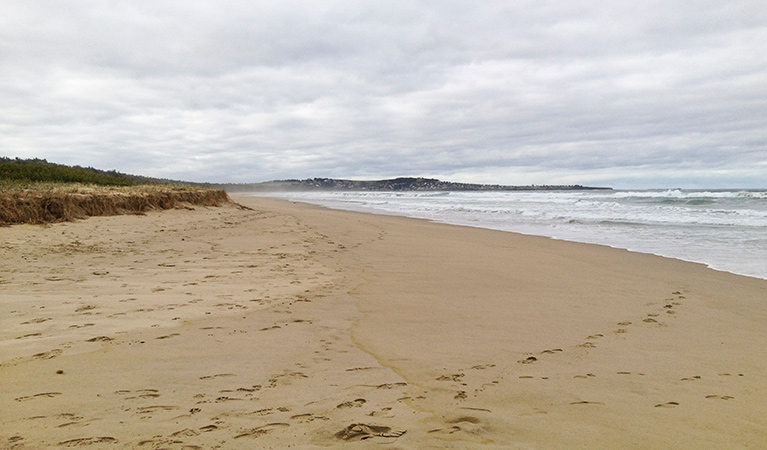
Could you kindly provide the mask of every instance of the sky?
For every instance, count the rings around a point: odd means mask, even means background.
[[[362,179],[423,176],[452,181],[510,184],[577,184],[633,188],[767,188],[767,11],[762,0],[692,0],[681,2],[662,0],[371,1],[153,0],[3,0],[0,4],[0,157],[43,158],[53,162],[177,180],[224,183],[319,177]]]

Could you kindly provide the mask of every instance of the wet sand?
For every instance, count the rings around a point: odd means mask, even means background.
[[[541,449],[602,448],[762,448],[767,438],[767,326],[767,281],[710,270],[701,265],[603,247],[401,218],[335,211],[276,199],[235,197],[251,211],[229,206],[165,211],[139,216],[96,217],[74,223],[0,228],[0,448],[284,448],[477,448]]]

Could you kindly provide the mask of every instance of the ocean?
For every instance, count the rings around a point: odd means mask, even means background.
[[[271,195],[338,209],[415,217],[439,222],[544,236],[562,240],[599,244],[706,264],[711,268],[754,277],[767,279],[767,190],[673,190],[516,191],[448,192],[303,192],[275,193]]]

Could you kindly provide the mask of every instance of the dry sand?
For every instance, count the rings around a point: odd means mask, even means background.
[[[308,448],[471,449],[764,448],[767,434],[767,282],[710,270],[700,265],[607,248],[401,218],[334,211],[272,199],[239,197],[252,211],[227,206],[150,213],[145,216],[102,217],[44,227],[24,225],[0,229],[0,448],[63,448],[70,447],[155,449]]]

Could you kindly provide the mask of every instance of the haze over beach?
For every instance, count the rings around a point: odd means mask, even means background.
[[[763,449],[767,438],[767,174],[767,51],[767,10],[757,1],[663,3],[658,1],[496,2],[116,1],[39,2],[8,0],[0,7],[0,449],[94,448],[174,450],[278,448],[333,449]]]

